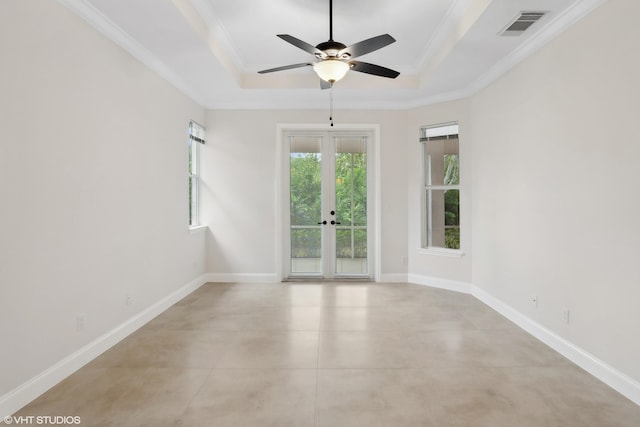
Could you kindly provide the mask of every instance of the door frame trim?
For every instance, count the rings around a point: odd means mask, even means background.
[[[373,250],[370,256],[370,272],[372,281],[378,281],[381,276],[381,249],[379,244],[381,236],[380,169],[380,124],[337,124],[332,127],[325,123],[276,123],[276,180],[275,184],[276,190],[275,216],[277,233],[275,241],[276,267],[276,274],[280,281],[286,280],[285,273],[286,269],[284,255],[285,247],[284,236],[286,235],[285,224],[283,220],[286,209],[285,205],[284,182],[284,169],[285,131],[320,131],[324,132],[331,131],[366,131],[372,133],[372,147],[371,154],[373,158],[369,159],[370,165],[371,181],[374,187],[368,191],[373,199],[373,215],[369,216],[368,221],[372,222],[372,241],[370,246]]]

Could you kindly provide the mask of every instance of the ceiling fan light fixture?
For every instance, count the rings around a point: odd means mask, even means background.
[[[317,61],[312,63],[301,63],[259,71],[257,73],[262,74],[304,67],[312,65],[315,72],[321,80],[321,89],[330,89],[334,83],[342,79],[350,69],[357,72],[388,78],[396,78],[400,73],[390,69],[373,64],[354,60],[352,59],[378,50],[396,41],[390,34],[384,34],[364,40],[349,46],[337,41],[333,40],[333,1],[329,0],[329,39],[315,46],[287,34],[278,34],[277,36],[288,43],[314,56]]]
[[[313,69],[322,80],[332,83],[332,82],[336,82],[342,79],[350,68],[349,64],[339,60],[330,59],[318,62],[313,65]]]

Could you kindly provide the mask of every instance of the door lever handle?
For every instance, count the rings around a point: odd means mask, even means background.
[[[331,222],[332,225],[337,225],[335,224],[340,225],[341,223],[342,222],[337,222],[333,220]]]
[[[318,225],[326,225],[327,223],[327,221],[325,220],[321,222],[318,222]]]

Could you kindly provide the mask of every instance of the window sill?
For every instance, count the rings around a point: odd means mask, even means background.
[[[428,248],[419,248],[418,251],[420,254],[429,255],[449,257],[456,258],[461,258],[465,255],[464,251],[455,249],[442,248],[434,247],[430,247]]]
[[[203,233],[207,230],[208,227],[205,225],[200,225],[198,226],[190,226],[189,228],[189,232],[191,235]]]

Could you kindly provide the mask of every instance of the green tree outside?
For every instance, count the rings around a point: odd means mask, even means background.
[[[337,153],[336,158],[336,184],[335,219],[341,223],[336,230],[336,250],[338,258],[367,258],[367,174],[365,153]],[[291,233],[291,256],[295,258],[320,258],[321,230],[317,223],[322,219],[321,190],[321,155],[317,153],[292,153],[290,157],[290,197]]]
[[[459,190],[453,189],[444,191],[445,225],[445,248],[460,249],[460,221]],[[459,156],[455,154],[444,156],[445,168],[444,185],[459,185],[460,181],[459,174]]]

